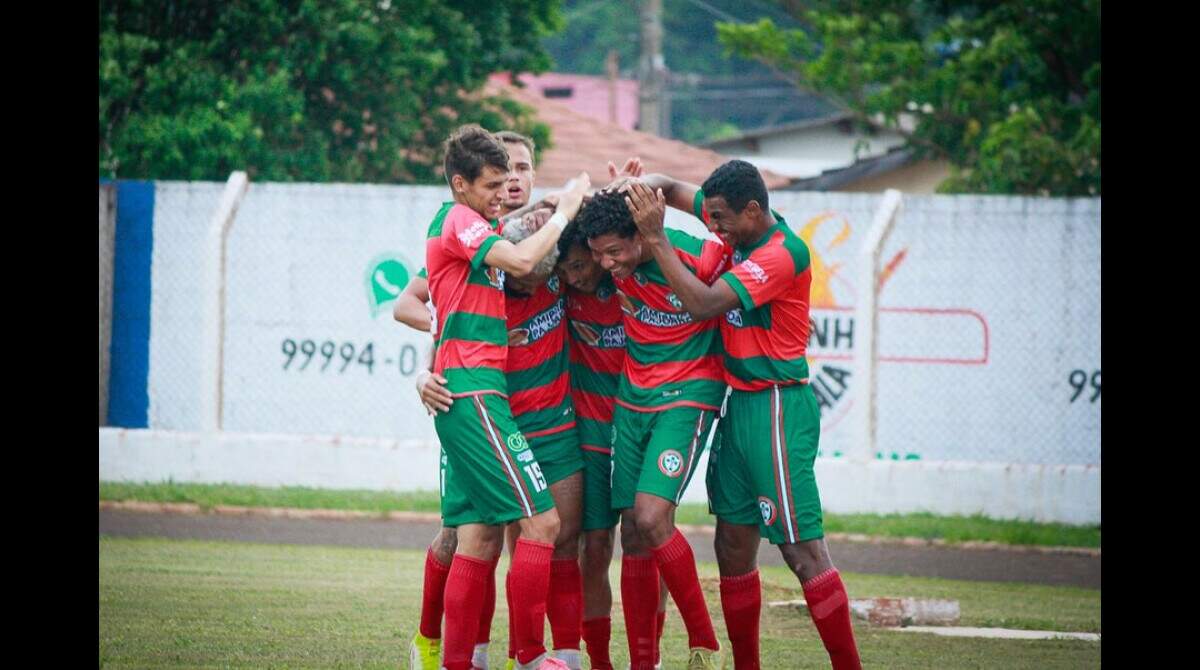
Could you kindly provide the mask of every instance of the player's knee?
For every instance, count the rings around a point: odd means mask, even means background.
[[[657,546],[670,539],[673,529],[669,512],[657,507],[648,506],[635,508],[634,515],[635,526],[642,539],[652,547]]]
[[[560,519],[556,510],[552,509],[522,520],[520,524],[522,537],[534,541],[550,544],[555,543],[561,527]]]
[[[452,560],[458,546],[457,533],[452,529],[443,529],[430,545],[430,549],[437,560],[444,564],[449,564]]]

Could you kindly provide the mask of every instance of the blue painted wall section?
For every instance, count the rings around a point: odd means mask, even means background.
[[[153,245],[154,181],[117,181],[117,216],[115,229],[111,358],[107,424],[114,427],[143,428],[148,427],[148,388],[151,293],[151,264]]]

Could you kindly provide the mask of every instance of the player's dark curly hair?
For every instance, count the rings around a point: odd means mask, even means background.
[[[751,200],[757,201],[763,211],[769,211],[767,188],[757,168],[744,160],[733,159],[719,166],[703,183],[702,188],[705,197],[722,197],[735,213],[740,213]]]
[[[579,217],[577,214],[576,218],[569,222],[560,235],[557,245],[559,253],[558,256],[559,262],[564,262],[570,249],[576,247],[580,247],[586,251],[590,251],[587,244],[587,240],[583,233],[579,223]]]
[[[452,177],[456,174],[462,175],[468,182],[472,182],[480,176],[485,165],[492,166],[507,172],[509,158],[502,141],[498,140],[494,135],[476,124],[468,124],[460,127],[449,136],[444,144],[444,170],[447,183],[451,183]]]
[[[631,212],[624,200],[624,194],[605,192],[601,191],[596,193],[587,204],[582,207],[575,218],[585,239],[593,239],[613,232],[623,238],[632,238],[637,231]]]

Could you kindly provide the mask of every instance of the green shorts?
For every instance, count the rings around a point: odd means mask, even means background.
[[[496,394],[458,396],[448,412],[436,414],[435,425],[445,456],[442,508],[444,526],[451,527],[472,523],[499,525],[554,509],[548,483],[528,442],[515,425],[506,397]]]
[[[732,391],[720,423],[720,440],[716,442],[709,459],[707,482],[710,512],[729,523],[759,526],[760,534],[774,544],[805,542],[823,537],[822,511],[813,469],[819,441],[820,415],[815,397],[809,385],[798,385],[771,388],[756,392]]]
[[[553,485],[584,468],[584,460],[581,454],[577,434],[573,426],[560,432],[529,438],[530,445],[548,485]]]
[[[612,423],[577,416],[576,429],[584,463],[582,531],[587,531],[614,528],[619,518],[619,513],[611,508],[612,462],[611,451]]]
[[[713,410],[682,406],[651,412],[634,411],[618,404],[614,409],[613,466],[611,507],[618,510],[633,507],[636,494],[640,492],[658,496],[678,505],[707,443],[715,415]]]

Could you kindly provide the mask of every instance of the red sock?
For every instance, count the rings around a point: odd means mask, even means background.
[[[550,571],[550,586],[549,593],[554,595],[547,600],[547,617],[550,623],[554,649],[579,649],[581,632],[583,602],[581,573],[577,559],[552,559]]]
[[[486,644],[490,642],[490,632],[495,610],[496,595],[495,572],[499,557],[490,562],[491,566],[487,576],[487,582],[484,588],[483,597],[483,602],[476,639],[476,644]]]
[[[427,552],[425,564],[421,614],[419,631],[422,636],[431,639],[440,639],[444,604],[444,591],[451,566],[441,563],[430,548]]]
[[[861,670],[861,665],[851,625],[848,596],[836,568],[832,568],[801,584],[809,611],[830,658],[834,670]]]
[[[744,575],[721,578],[720,587],[722,607],[733,654],[734,666],[738,670],[756,670],[760,669],[759,644],[759,627],[761,607],[761,588],[759,572],[756,570]]]
[[[665,626],[666,613],[665,610],[657,612],[656,617],[656,636],[654,660],[656,666],[661,660],[661,639],[662,639]]]
[[[651,670],[655,662],[654,643],[656,639],[655,618],[659,596],[659,574],[654,557],[624,555],[622,559],[621,578],[621,596],[630,656],[631,670]]]
[[[511,566],[506,576],[506,600],[508,608],[508,635],[509,633],[507,656],[511,659],[515,659],[516,653],[516,645],[514,629],[514,614],[512,592],[512,580],[513,574]]]
[[[545,652],[544,641],[544,628],[553,544],[537,542],[520,537],[516,543],[511,570],[516,658],[518,663],[529,663]]]
[[[609,646],[611,634],[611,617],[602,617],[582,621],[582,636],[586,646],[586,651],[589,657],[592,670],[614,670],[609,654]]]
[[[471,557],[461,554],[455,554],[446,583],[445,604],[446,628],[442,656],[445,670],[470,670],[475,638],[478,630],[480,614],[483,606],[483,593],[492,565],[491,561]]]
[[[719,647],[698,577],[693,550],[683,534],[676,530],[669,540],[653,550],[660,571],[672,597],[679,609],[689,635],[689,648],[701,647],[717,651]]]

